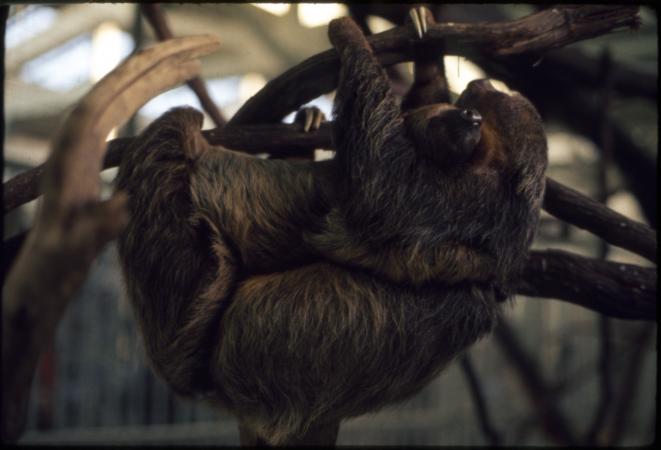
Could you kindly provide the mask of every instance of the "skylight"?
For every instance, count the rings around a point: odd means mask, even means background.
[[[25,41],[49,29],[55,21],[57,14],[56,10],[50,7],[38,6],[29,6],[8,19],[5,40],[6,49],[12,48]]]
[[[21,78],[28,83],[32,83],[53,91],[67,91],[79,85],[88,83],[93,78],[98,79],[100,74],[107,72],[123,59],[130,54],[133,49],[133,40],[129,34],[117,29],[116,33],[106,34],[110,38],[105,40],[103,46],[99,48],[99,51],[105,49],[105,61],[113,60],[111,66],[104,62],[102,68],[95,67],[95,63],[104,60],[98,57],[98,52],[94,50],[92,35],[88,33],[75,37],[64,44],[41,55],[24,64],[20,71]]]
[[[189,87],[184,85],[163,93],[152,99],[139,110],[139,114],[146,116],[150,119],[154,119],[173,107],[188,105],[200,110],[202,109],[197,96],[193,93]],[[237,76],[227,77],[227,78],[207,80],[206,85],[210,95],[214,101],[221,109],[227,105],[237,101],[237,93],[241,77]]]

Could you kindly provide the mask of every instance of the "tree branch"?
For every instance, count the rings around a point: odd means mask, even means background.
[[[172,32],[168,24],[166,15],[160,3],[142,3],[139,5],[143,15],[148,21],[154,30],[157,37],[160,41],[165,41],[174,37]],[[197,76],[185,82],[191,88],[198,98],[203,109],[211,118],[217,127],[222,128],[226,123],[226,121],[208,92],[205,84],[201,77]]]
[[[656,268],[647,268],[635,265],[589,258],[558,250],[532,251],[516,293],[529,296],[555,298],[576,304],[611,317],[624,319],[647,320],[656,320],[656,308],[657,272]]]
[[[547,177],[543,208],[552,215],[564,221],[583,229],[587,230],[611,244],[628,250],[645,257],[653,262],[657,262],[657,232],[641,222],[634,221],[598,202],[552,179]]]
[[[14,441],[22,432],[25,422],[29,389],[40,353],[46,343],[52,341],[56,327],[72,296],[85,278],[90,265],[100,250],[121,231],[128,221],[125,194],[117,193],[107,201],[99,201],[99,183],[98,174],[106,147],[104,140],[113,127],[121,125],[141,106],[154,96],[181,83],[199,71],[199,61],[194,58],[214,50],[218,44],[214,36],[197,36],[173,40],[144,50],[108,74],[79,101],[57,135],[40,181],[44,197],[33,227],[8,274],[3,289],[2,316],[2,441]]]
[[[556,250],[543,251],[533,251],[529,256],[529,261],[516,291],[520,295],[560,300],[581,306],[610,317],[633,320],[656,320],[656,302],[657,274],[656,269],[580,256],[572,253]],[[3,254],[7,256],[12,247],[18,249],[24,238],[20,235],[5,241]]]
[[[545,51],[623,28],[637,28],[640,22],[637,6],[563,5],[538,12],[517,20],[492,23],[439,23],[430,26],[425,45],[445,45],[446,54],[469,56],[478,53],[494,57]],[[232,125],[276,122],[309,101],[335,88],[339,69],[339,61],[335,50],[331,49],[309,58],[271,81],[259,92],[245,103],[228,123]],[[417,42],[413,31],[405,27],[397,27],[367,38],[382,64],[386,66],[410,60],[413,48]]]
[[[543,207],[558,218],[594,233],[613,245],[619,246],[656,261],[655,253],[657,245],[656,232],[644,224],[632,220],[620,214],[584,195],[547,177],[547,184]],[[221,145],[229,148],[240,149],[252,154],[267,153],[306,151],[311,147],[318,148],[332,148],[332,122],[323,123],[318,131],[305,133],[297,125],[286,124],[229,126],[222,129],[206,130],[201,132],[212,145]],[[43,170],[41,166],[18,175],[5,183],[5,212],[33,198],[37,192],[35,188],[39,174]],[[120,161],[122,153],[133,138],[120,138],[109,142],[107,155],[104,161],[104,168],[113,167]]]
[[[469,390],[478,418],[478,423],[490,446],[498,446],[502,445],[502,438],[499,432],[495,428],[492,423],[482,386],[468,353],[466,353],[460,359],[460,365],[469,386]]]
[[[635,27],[639,22],[637,6],[606,6],[586,5],[580,7],[564,6],[542,11],[515,21],[506,21],[495,23],[439,23],[430,26],[427,45],[446,45],[446,50],[454,43],[454,54],[474,54],[474,48],[494,56],[532,51],[544,51],[554,47],[553,38],[567,43],[610,32],[619,27]],[[308,59],[269,82],[261,91],[246,102],[229,123],[233,126],[240,124],[273,123],[310,100],[335,88],[340,64],[334,50],[328,50]],[[274,128],[285,134],[278,136],[268,133],[269,128],[243,129],[233,131],[217,129],[203,132],[210,143],[251,153],[292,151],[299,147],[308,149],[312,146],[319,148],[330,148],[330,130],[324,125],[318,133],[302,134],[296,126],[288,128]],[[390,65],[409,60],[416,38],[405,26],[367,37],[383,64]],[[42,170],[38,167],[18,175],[4,184],[3,200],[5,213],[37,196],[36,182]],[[275,141],[244,139],[249,132],[263,133]],[[110,142],[109,155],[113,153],[113,146],[121,144]],[[505,40],[506,44],[498,45],[499,39]],[[578,22],[582,26],[574,27],[573,22]]]
[[[645,325],[637,337],[635,346],[636,350],[632,352],[628,362],[626,372],[621,383],[617,407],[611,424],[603,434],[598,444],[607,447],[611,447],[620,445],[620,441],[626,430],[640,386],[641,386],[640,380],[643,373],[642,368],[648,353],[645,351],[647,348],[656,328],[654,324]]]
[[[542,423],[542,428],[546,435],[560,445],[570,445],[574,446],[579,443],[575,432],[571,427],[569,422],[556,403],[556,397],[544,378],[540,369],[535,361],[521,344],[514,331],[504,318],[501,318],[495,328],[494,333],[495,342],[500,346],[501,350],[515,369],[524,391],[540,415]]]
[[[612,161],[612,132],[607,119],[608,110],[610,105],[615,80],[611,54],[609,50],[604,50],[599,64],[602,74],[600,100],[602,110],[599,119],[601,127],[601,138],[599,143],[601,151],[597,166],[597,189],[596,200],[603,204],[607,203],[611,190],[609,186],[608,169]],[[599,339],[600,345],[598,370],[600,394],[598,403],[594,411],[594,416],[586,435],[585,441],[591,445],[596,445],[598,437],[604,427],[613,398],[612,371],[613,350],[611,344],[611,319],[601,314],[597,319],[599,326]],[[600,240],[598,254],[599,259],[607,259],[610,250],[609,246],[604,240]]]
[[[562,252],[550,252],[546,254],[533,252],[519,293],[529,295],[562,299],[614,317],[652,320],[657,306],[649,302],[656,292],[656,280],[653,269],[586,258]],[[645,255],[650,255],[656,247],[656,233],[645,225],[634,221],[585,196],[547,177],[547,187],[544,199],[544,208],[561,219],[594,233],[611,243]],[[331,137],[332,123],[322,125],[317,132],[303,133],[297,125],[245,125],[201,132],[211,144],[246,150],[250,153],[275,152],[287,149],[299,148],[303,151],[311,147],[324,148],[332,147]],[[121,158],[121,154],[132,138],[121,138],[109,142],[104,167],[115,166]],[[5,189],[17,179],[28,177],[27,172],[5,183]],[[31,174],[37,176],[39,168]]]
[[[636,276],[642,273],[646,277],[651,269],[587,259],[566,254],[576,270],[588,270],[589,274],[563,271],[563,267],[555,267],[555,263],[562,264],[563,256],[555,252],[545,257],[533,254],[526,281],[522,285],[520,292],[525,294],[559,298],[617,317],[634,318],[650,318],[653,310],[648,303],[648,295],[655,292],[656,287],[643,290],[638,289]],[[546,191],[545,208],[562,219],[593,232],[612,243],[650,257],[654,254],[656,247],[656,236],[654,231],[612,211],[588,198],[550,179]],[[318,132],[303,133],[297,125],[247,125],[204,131],[203,134],[211,144],[220,145],[253,153],[267,152],[272,153],[307,151],[310,147],[331,148],[331,137],[332,123],[325,123]],[[5,184],[5,212],[36,197],[37,193],[37,182],[44,168],[38,167],[19,175]],[[586,299],[584,295],[575,295],[575,290],[590,289],[592,274],[602,280],[614,271],[619,277],[605,280],[608,292],[607,303]],[[103,167],[111,167],[117,165],[122,153],[132,138],[124,138],[110,141]],[[289,72],[296,79],[316,64],[308,60]],[[518,21],[530,24],[539,20],[539,13]],[[386,48],[387,33],[374,36],[379,39],[381,49]],[[291,97],[286,90],[277,92],[279,100]],[[313,58],[334,58],[334,54],[330,51]],[[635,9],[624,8],[630,19],[635,18]],[[506,30],[511,23],[497,24],[498,29]],[[623,305],[620,300],[633,294],[628,303]],[[612,267],[629,268],[620,274]],[[615,7],[590,7],[591,10],[605,8],[610,11]],[[394,35],[405,33],[403,29],[394,29]],[[478,29],[495,25],[489,24],[477,24]],[[469,24],[461,24],[464,28],[474,26]],[[265,93],[274,89],[267,86]],[[283,75],[280,79],[293,79]]]

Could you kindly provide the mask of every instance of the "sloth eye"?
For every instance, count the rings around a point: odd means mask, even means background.
[[[454,140],[463,138],[468,134],[479,133],[479,128],[482,122],[482,116],[476,110],[468,109],[461,110],[457,109],[448,111],[430,119],[428,130],[437,135],[441,133]]]

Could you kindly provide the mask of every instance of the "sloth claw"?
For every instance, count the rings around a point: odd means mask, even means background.
[[[321,124],[325,119],[324,113],[318,108],[314,106],[309,107],[300,108],[295,117],[294,122],[302,126],[304,132],[314,131],[318,130]]]
[[[423,6],[415,7],[409,10],[409,19],[416,32],[418,39],[423,39],[427,35],[428,29],[428,23],[430,23],[430,17],[433,22],[433,16],[431,12],[427,7]]]

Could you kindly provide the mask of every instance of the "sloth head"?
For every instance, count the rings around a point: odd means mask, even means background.
[[[481,139],[481,130],[482,116],[476,109],[468,108],[459,108],[447,103],[439,103],[415,109],[404,114],[404,122],[409,136],[413,139],[422,155],[430,159],[435,163],[444,168],[458,167],[469,161]]]
[[[420,153],[442,168],[449,170],[457,169],[478,171],[493,169],[501,171],[510,169],[517,170],[524,166],[545,168],[546,141],[541,118],[532,104],[518,93],[506,93],[498,90],[487,80],[475,80],[469,83],[454,105],[443,103],[426,106],[405,113],[403,119],[409,135],[414,141]]]

